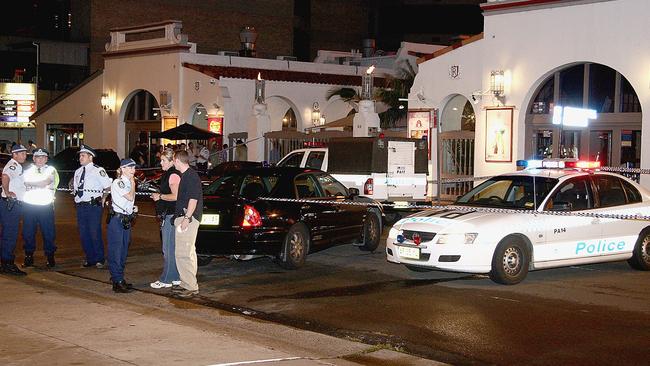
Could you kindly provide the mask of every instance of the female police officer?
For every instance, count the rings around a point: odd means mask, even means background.
[[[109,214],[109,221],[107,230],[108,250],[108,261],[111,278],[113,285],[113,291],[120,293],[127,293],[132,291],[131,285],[126,283],[124,279],[124,272],[130,239],[131,225],[134,215],[135,184],[134,177],[136,162],[131,159],[123,159],[120,163],[120,167],[116,178],[111,185],[111,190],[112,208]]]

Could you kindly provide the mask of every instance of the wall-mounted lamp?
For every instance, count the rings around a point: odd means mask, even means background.
[[[319,109],[319,105],[318,102],[314,102],[313,104],[312,111],[312,122],[313,126],[317,126],[317,125],[321,124],[321,113]]]
[[[258,73],[257,79],[255,81],[255,102],[258,104],[264,104],[265,102],[265,80],[261,78],[261,73]]]
[[[100,100],[101,106],[104,111],[110,111],[112,108],[112,99],[110,98],[108,93],[103,93]]]
[[[160,106],[159,106],[161,111],[164,111],[169,114],[171,112],[172,106],[172,94],[167,91],[161,91],[159,92],[160,96]]]
[[[505,85],[504,70],[492,70],[490,76],[490,91],[497,97],[503,97],[504,95]]]

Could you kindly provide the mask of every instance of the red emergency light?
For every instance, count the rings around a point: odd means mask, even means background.
[[[600,161],[569,161],[565,162],[565,167],[570,168],[592,169],[596,169],[600,168]]]

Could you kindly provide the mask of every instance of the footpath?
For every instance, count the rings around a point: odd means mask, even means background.
[[[184,301],[139,291],[128,294],[115,294],[107,284],[49,271],[35,271],[22,278],[0,276],[0,365],[261,365],[394,365],[399,366],[442,365],[434,361],[422,359],[391,350],[245,317]]]

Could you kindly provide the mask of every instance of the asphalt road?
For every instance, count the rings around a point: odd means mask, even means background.
[[[648,364],[650,337],[650,273],[634,271],[624,262],[582,266],[532,272],[523,283],[513,286],[494,285],[486,276],[440,272],[414,273],[403,267],[386,263],[383,244],[376,253],[362,252],[352,245],[334,247],[309,256],[305,267],[295,271],[282,270],[270,257],[243,262],[220,258],[199,269],[200,296],[191,301],[257,318],[265,319],[341,337],[389,346],[395,349],[440,361],[456,364],[542,365],[547,364]],[[135,227],[126,272],[127,278],[141,290],[168,296],[168,291],[151,289],[148,285],[160,274],[162,263],[156,223],[150,218],[140,217]],[[80,269],[81,254],[74,210],[69,196],[63,194],[57,199],[58,272],[109,283],[108,270]],[[145,201],[140,203],[142,213],[153,213],[152,205]],[[37,260],[42,268],[44,261],[39,253]]]

